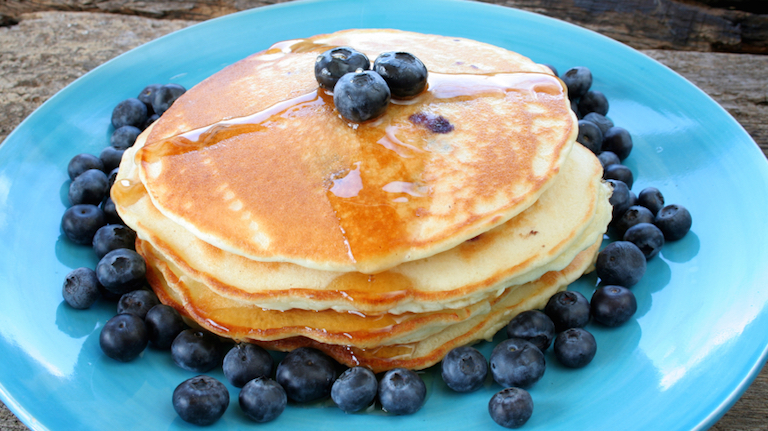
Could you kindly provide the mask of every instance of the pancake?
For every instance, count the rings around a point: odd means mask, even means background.
[[[602,167],[592,153],[580,145],[576,145],[552,186],[526,211],[500,226],[452,249],[426,259],[406,263],[373,276],[353,272],[347,273],[315,270],[289,263],[259,262],[223,251],[202,241],[158,212],[140,186],[135,189],[135,200],[128,205],[118,207],[125,221],[137,231],[140,238],[149,242],[168,260],[188,274],[204,283],[217,294],[265,308],[276,310],[292,309],[354,311],[370,314],[435,311],[447,308],[460,309],[488,297],[498,296],[507,286],[526,283],[539,277],[546,272],[565,268],[575,256],[602,236],[610,218],[609,189],[601,180]],[[116,184],[135,181],[136,170],[129,153],[141,147],[142,142],[137,142],[136,147],[128,150]]]
[[[432,327],[428,334],[410,342],[407,338],[391,338],[389,334],[405,332],[410,328],[424,329],[426,321],[439,319],[444,313],[428,313],[424,315],[375,317],[370,324],[359,325],[367,316],[331,311],[320,312],[308,317],[303,309],[296,316],[293,310],[277,312],[256,307],[238,306],[235,301],[223,299],[213,308],[206,299],[204,309],[198,308],[196,301],[202,298],[188,289],[189,278],[178,277],[172,265],[156,255],[148,267],[148,278],[164,303],[171,305],[209,331],[239,341],[252,342],[273,350],[290,350],[304,346],[320,349],[347,366],[365,366],[377,372],[398,367],[422,369],[438,363],[450,349],[484,339],[488,340],[517,314],[525,310],[542,308],[551,295],[567,286],[592,266],[601,242],[597,242],[581,253],[564,269],[547,273],[538,279],[523,285],[510,287],[500,296],[483,305],[486,310],[464,316],[457,312],[443,325]],[[149,243],[139,240],[137,246],[144,254],[153,255],[154,251]],[[352,329],[347,334],[338,327],[346,324]],[[225,316],[235,321],[221,321],[218,317]],[[327,324],[329,326],[308,326],[313,323]],[[276,320],[272,320],[276,313],[283,314]],[[370,343],[371,338],[377,338],[378,342]]]
[[[508,50],[471,40],[390,30],[353,30],[281,43],[228,67],[189,90],[145,134],[146,144],[135,153],[140,181],[158,212],[201,240],[220,250],[256,261],[290,263],[316,270],[372,274],[441,253],[504,223],[531,206],[553,182],[570,151],[578,130],[563,83],[547,68]],[[408,101],[392,101],[381,119],[352,125],[339,116],[327,91],[319,91],[313,70],[318,53],[345,44],[366,53],[372,61],[380,52],[398,50],[411,52],[423,61],[430,72],[427,91]],[[447,134],[431,126],[436,121],[451,124]],[[127,193],[112,193],[116,204],[124,206]]]

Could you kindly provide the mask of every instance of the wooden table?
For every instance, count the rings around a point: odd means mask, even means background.
[[[121,53],[165,34],[185,27],[201,20],[233,12],[243,3],[253,7],[275,1],[238,2],[234,0],[185,2],[161,1],[152,2],[63,0],[26,2],[7,0],[0,4],[0,113],[0,143],[27,116],[44,101],[75,79],[102,63]],[[768,52],[768,37],[760,32],[762,28],[768,29],[767,14],[722,10],[669,1],[637,0],[618,8],[613,2],[541,1],[512,1],[494,0],[489,2],[518,7],[568,20],[601,32],[631,45],[676,71],[704,90],[733,115],[753,137],[764,152],[768,155],[768,56],[753,54]],[[768,369],[764,369],[744,395],[712,429],[717,431],[736,430],[768,430]],[[0,431],[27,430],[0,402]],[[679,27],[659,26],[659,17],[653,14],[663,14],[673,24],[675,20],[685,23],[686,37],[679,38]],[[639,31],[627,31],[627,21],[637,21]],[[728,27],[728,22],[742,22],[739,32]],[[587,3],[600,8],[599,13],[585,9]],[[728,53],[711,52],[714,46],[732,52]],[[631,15],[639,11],[646,13],[641,16]],[[655,4],[665,7],[650,8]]]

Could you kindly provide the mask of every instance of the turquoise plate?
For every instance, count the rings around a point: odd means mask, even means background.
[[[196,429],[178,419],[171,405],[171,394],[176,385],[193,374],[173,366],[169,353],[147,349],[139,359],[125,365],[103,356],[97,343],[101,327],[115,312],[115,304],[103,301],[86,311],[75,311],[63,304],[60,291],[63,279],[72,268],[97,264],[90,248],[74,246],[62,238],[59,225],[66,203],[66,167],[70,157],[82,152],[97,154],[108,142],[111,107],[153,82],[176,82],[189,87],[227,65],[279,41],[348,28],[387,27],[472,38],[511,49],[564,71],[577,64],[590,67],[595,77],[593,88],[603,91],[611,102],[610,118],[633,133],[635,148],[626,162],[636,175],[635,192],[652,185],[662,190],[668,202],[686,205],[694,216],[693,230],[682,240],[667,244],[659,257],[650,260],[647,275],[633,289],[640,305],[635,319],[617,329],[588,325],[600,345],[594,361],[583,370],[564,369],[548,351],[548,370],[531,391],[536,409],[525,430],[613,429],[632,430],[701,430],[713,425],[744,391],[765,363],[768,332],[768,232],[764,218],[768,203],[768,164],[751,138],[719,105],[677,74],[630,48],[592,32],[542,16],[481,3],[437,0],[387,1],[328,0],[290,3],[256,9],[205,22],[146,44],[95,69],[47,101],[6,139],[0,152],[0,399],[33,430]],[[423,374],[428,387],[427,403],[414,416],[391,417],[376,409],[367,413],[346,415],[328,403],[289,407],[280,418],[258,429],[372,429],[433,430],[499,429],[486,412],[489,398],[501,388],[489,380],[482,390],[465,396],[449,392],[433,368]],[[237,390],[230,386],[231,404],[225,416],[210,429],[230,429],[252,425],[237,406]],[[597,279],[587,275],[571,287],[590,296]],[[487,356],[493,344],[487,342],[480,347]],[[211,373],[224,381],[221,371]]]

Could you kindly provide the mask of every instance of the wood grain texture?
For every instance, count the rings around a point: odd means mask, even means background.
[[[711,1],[679,0],[479,0],[484,2],[513,7],[540,13],[592,29],[639,49],[669,49],[714,52],[768,53],[768,7],[730,0]],[[0,25],[10,25],[25,13],[54,10],[63,11],[98,12],[132,15],[155,18],[195,20],[199,21],[260,6],[283,2],[287,0],[163,0],[151,1],[123,0],[6,0],[0,3]]]
[[[122,14],[73,12],[37,12],[14,15],[17,24],[0,28],[0,111],[6,115],[0,116],[0,142],[27,116],[43,102],[72,81],[102,63],[129,49],[195,22],[170,19],[156,19]],[[644,50],[643,52],[675,70],[708,93],[736,118],[756,140],[763,150],[768,155],[768,111],[768,98],[765,72],[768,68],[768,56],[724,54],[706,52],[682,52],[663,50]],[[768,429],[768,369],[763,369],[746,393],[712,429],[716,431],[763,431]],[[19,431],[28,429],[0,402],[0,431]],[[73,0],[53,1],[59,10],[70,4],[78,4]],[[204,3],[210,8],[221,2],[186,2],[195,5]],[[4,1],[0,5],[6,7],[14,2]],[[270,3],[242,1],[241,4]],[[173,3],[178,6],[185,2],[178,1]],[[92,1],[97,4],[106,2]]]

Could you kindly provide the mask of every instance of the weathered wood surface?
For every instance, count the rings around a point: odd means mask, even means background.
[[[147,18],[129,15],[79,12],[63,13],[49,13],[41,12],[12,15],[17,24],[0,28],[0,113],[0,142],[33,110],[67,84],[96,66],[121,53],[164,34],[191,25],[194,21]],[[764,74],[768,69],[768,56],[658,50],[644,50],[645,53],[677,71],[700,87],[733,114],[768,154],[768,88]],[[768,430],[768,369],[764,369],[742,398],[712,429],[716,431],[744,430],[745,431]],[[272,2],[245,1],[228,3],[224,0],[204,2],[141,2],[162,9],[162,4],[185,5],[191,10],[206,4],[213,11],[213,5],[223,4],[256,5]],[[27,429],[0,403],[0,431],[19,431]],[[55,10],[74,9],[76,4],[136,4],[140,2],[62,0],[47,2],[58,6]],[[3,1],[0,5],[0,12],[7,15],[7,8],[23,2]],[[39,5],[45,2],[28,2]],[[524,2],[503,2],[509,4]]]
[[[541,13],[592,29],[637,48],[753,53],[768,54],[768,1],[706,0],[480,0],[485,2],[504,5]],[[280,3],[287,0],[200,0],[196,1],[170,0],[147,1],[135,0],[5,0],[0,5],[0,23],[14,23],[24,13],[49,10],[115,13],[169,19],[202,20],[268,4]]]

